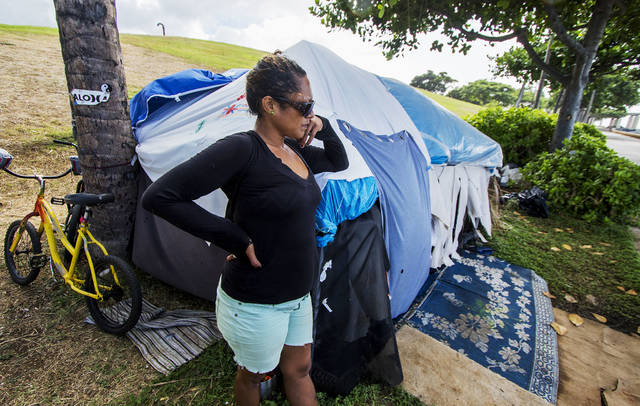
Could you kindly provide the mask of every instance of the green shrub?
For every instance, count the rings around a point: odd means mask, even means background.
[[[606,138],[592,126],[578,125],[572,137],[564,141],[564,147],[552,153],[543,153],[524,167],[522,171],[524,179],[540,187],[547,192],[551,206],[555,209],[571,213],[591,222],[606,221],[612,220],[621,223],[635,222],[640,214],[640,167],[627,159],[619,156],[606,146]]]
[[[540,110],[533,110],[529,108],[512,108],[505,110],[498,107],[480,111],[474,115],[466,118],[469,123],[501,145],[503,153],[503,163],[514,163],[522,167],[542,152],[548,151],[551,138],[552,138],[557,118]]]
[[[540,110],[534,110],[527,107],[517,108],[512,108],[505,110],[499,107],[494,107],[479,112],[465,119],[479,130],[499,143],[502,147],[504,163],[514,163],[520,166],[524,166],[542,152],[548,151],[557,121],[557,115],[552,115]],[[575,123],[573,135],[578,136],[585,134],[606,142],[606,137],[592,125],[581,123]]]

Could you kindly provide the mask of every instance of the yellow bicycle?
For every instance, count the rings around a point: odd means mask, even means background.
[[[142,304],[142,296],[140,286],[131,267],[121,258],[110,255],[102,244],[94,238],[89,229],[89,222],[92,207],[114,201],[113,194],[100,194],[78,193],[66,195],[64,199],[52,198],[51,204],[67,204],[71,214],[66,226],[59,223],[50,205],[44,197],[46,179],[56,179],[67,175],[73,171],[75,175],[80,173],[77,157],[70,157],[72,167],[63,173],[51,176],[33,175],[29,176],[15,173],[7,168],[13,157],[6,151],[0,148],[0,169],[18,178],[38,180],[40,187],[33,211],[20,220],[12,221],[7,230],[4,242],[5,264],[13,281],[20,285],[28,285],[37,277],[41,269],[48,263],[53,277],[55,268],[65,283],[74,291],[84,296],[90,313],[97,326],[106,332],[113,334],[123,334],[131,329],[137,322],[140,316]],[[44,232],[49,249],[49,256],[42,252],[41,237]],[[37,230],[29,219],[40,217],[40,223]],[[58,250],[57,241],[63,246],[65,254],[62,258]],[[95,261],[92,256],[92,246],[96,247],[93,255],[100,256]],[[60,144],[75,145],[62,141],[55,141]],[[81,268],[80,263],[87,265]]]

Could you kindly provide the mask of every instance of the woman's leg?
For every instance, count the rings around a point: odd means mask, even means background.
[[[296,346],[284,345],[281,355],[280,364],[280,368],[283,375],[285,391],[288,399],[292,406],[313,406],[317,405],[315,388],[309,374],[311,366],[311,344],[307,344],[303,346]]]
[[[266,374],[256,374],[249,371],[242,367],[238,367],[234,387],[235,401],[237,406],[257,406],[260,400],[259,387],[260,382]]]

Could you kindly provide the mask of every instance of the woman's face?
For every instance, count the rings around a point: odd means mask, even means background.
[[[312,110],[305,118],[300,111],[287,102],[279,101],[277,104],[277,109],[276,113],[273,117],[273,121],[274,125],[278,130],[282,136],[290,137],[297,141],[301,141],[305,136],[309,129],[310,120],[315,116]],[[307,103],[312,101],[312,96],[309,79],[305,76],[299,79],[299,91],[287,95],[286,99],[293,103]]]

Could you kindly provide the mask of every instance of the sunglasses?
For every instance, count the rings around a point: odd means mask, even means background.
[[[286,98],[272,96],[272,98],[278,101],[288,104],[302,114],[303,117],[307,117],[312,114],[315,102],[313,99],[309,102],[298,102],[290,100]]]

